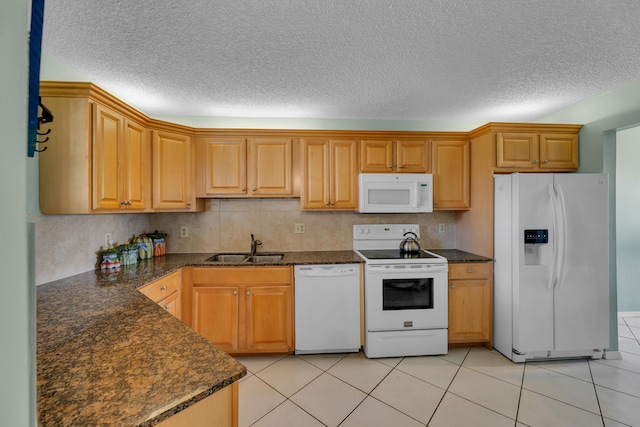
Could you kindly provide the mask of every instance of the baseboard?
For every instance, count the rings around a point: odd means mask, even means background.
[[[611,360],[615,360],[622,359],[621,353],[618,351],[605,351],[603,355],[603,359]]]
[[[640,317],[640,311],[636,311],[634,312],[618,312],[618,317]]]

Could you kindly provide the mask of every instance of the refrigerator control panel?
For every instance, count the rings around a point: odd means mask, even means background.
[[[548,229],[524,229],[524,244],[535,244],[548,243]]]

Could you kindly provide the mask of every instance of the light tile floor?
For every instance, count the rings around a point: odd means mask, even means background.
[[[497,352],[478,347],[453,349],[445,356],[368,359],[361,353],[341,354],[238,357],[250,372],[240,381],[239,427],[304,427],[339,426],[343,427],[484,426],[499,427],[582,426],[640,426],[640,317],[625,317],[618,320],[621,360],[584,360],[513,363]]]

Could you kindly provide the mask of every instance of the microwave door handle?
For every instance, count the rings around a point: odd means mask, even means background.
[[[413,193],[414,197],[413,198],[413,202],[412,207],[417,209],[418,208],[419,198],[419,184],[418,182],[414,182],[413,185]]]

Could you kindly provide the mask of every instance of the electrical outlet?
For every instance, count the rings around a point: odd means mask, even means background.
[[[440,223],[439,226],[439,233],[445,233],[446,229],[446,227],[444,223]]]
[[[105,233],[104,238],[104,246],[105,250],[111,244],[109,243],[112,239],[112,234],[110,233]]]
[[[180,237],[183,238],[187,238],[188,236],[188,227],[186,226],[181,226],[180,229]]]
[[[297,234],[305,233],[305,225],[300,223],[296,223],[295,225],[294,223],[294,232]]]

